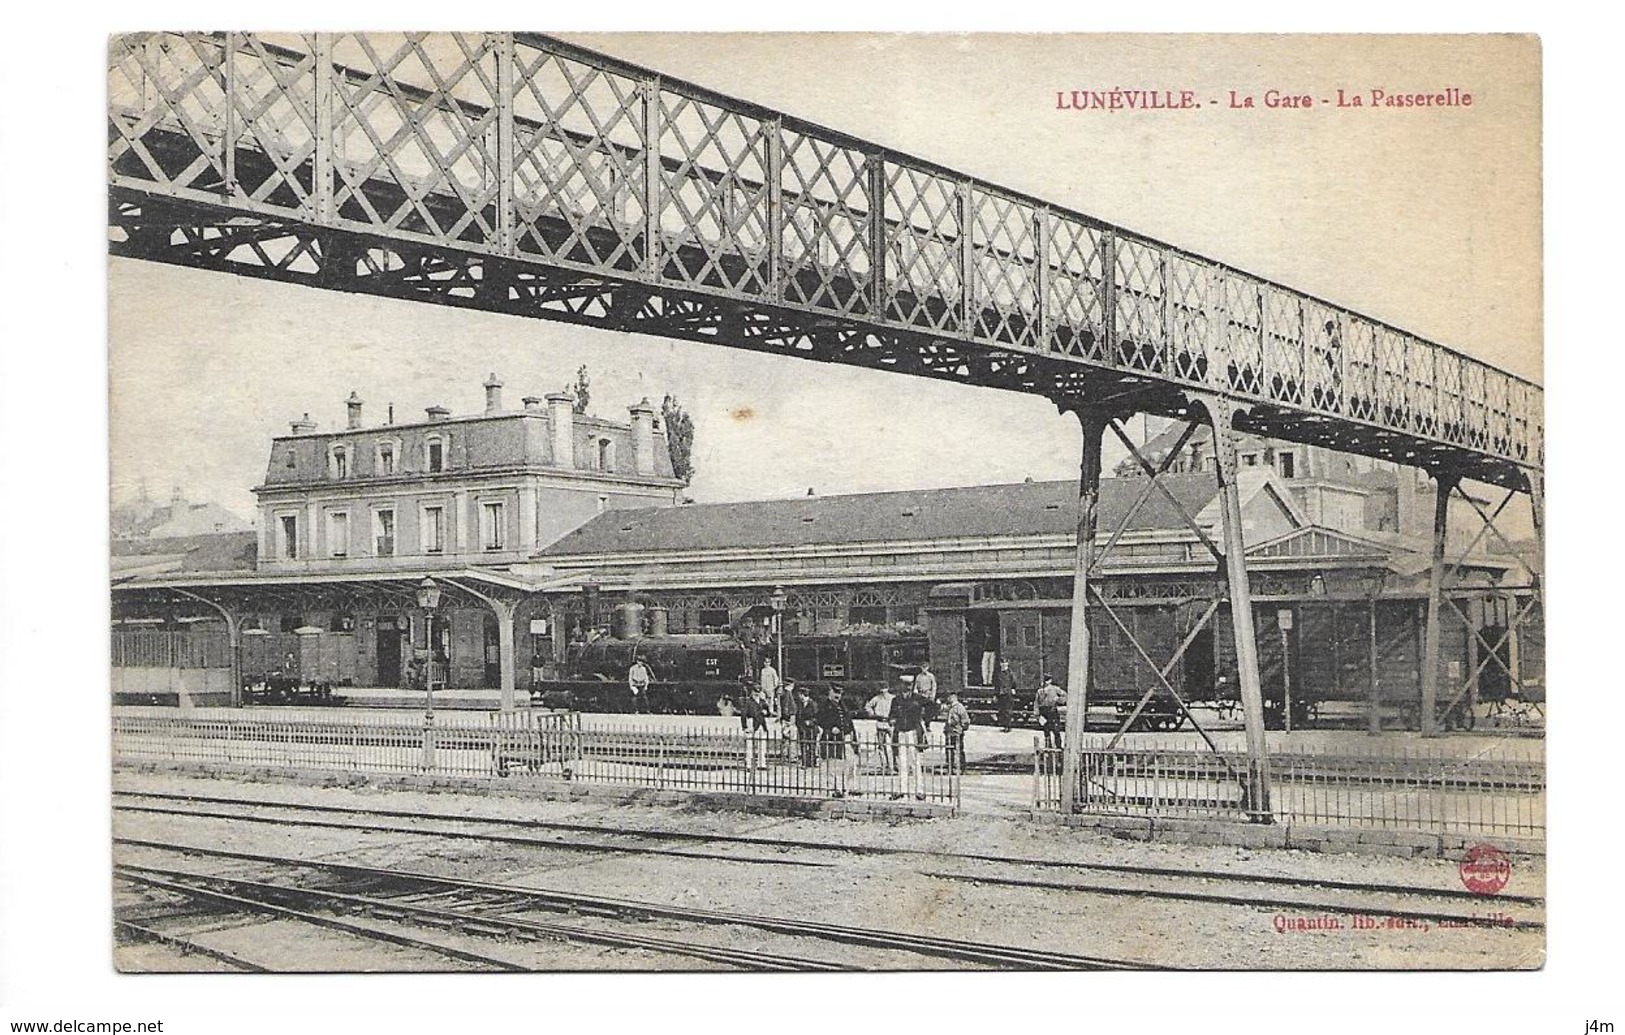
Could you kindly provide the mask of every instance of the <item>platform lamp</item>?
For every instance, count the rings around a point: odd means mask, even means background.
[[[416,592],[416,599],[425,616],[426,658],[425,671],[426,693],[426,710],[424,720],[423,755],[422,765],[425,770],[433,770],[435,763],[435,747],[433,699],[435,650],[434,629],[434,614],[441,601],[442,591],[431,577],[425,575]]]
[[[787,603],[787,596],[784,586],[775,586],[771,599],[776,644],[777,668],[781,684],[785,677],[784,668],[783,633],[783,618]]]

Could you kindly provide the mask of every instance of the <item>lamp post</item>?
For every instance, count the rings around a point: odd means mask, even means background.
[[[787,593],[781,584],[775,587],[772,596],[771,601],[774,614],[773,619],[776,644],[777,668],[781,682],[785,678],[784,667],[783,642],[782,621],[787,602]]]
[[[416,595],[417,601],[425,616],[426,657],[425,670],[426,696],[426,710],[424,720],[423,750],[422,765],[425,770],[433,770],[435,763],[435,740],[433,698],[433,685],[435,645],[434,634],[434,614],[440,602],[442,592],[431,577],[426,576],[419,585]]]
[[[1377,630],[1378,600],[1381,595],[1387,575],[1387,568],[1374,568],[1369,571],[1365,579],[1368,592],[1368,643],[1369,693],[1367,726],[1369,735],[1379,735],[1381,731],[1381,709],[1378,671],[1379,659],[1379,646]]]

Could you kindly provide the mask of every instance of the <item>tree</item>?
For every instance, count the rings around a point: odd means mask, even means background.
[[[578,368],[573,385],[566,385],[565,391],[574,395],[573,412],[578,415],[585,414],[588,408],[590,397],[590,379],[587,366],[583,364]]]
[[[692,419],[683,409],[675,396],[667,393],[662,402],[662,419],[665,429],[668,449],[674,476],[687,485],[692,479],[695,470],[692,455],[694,429]]]

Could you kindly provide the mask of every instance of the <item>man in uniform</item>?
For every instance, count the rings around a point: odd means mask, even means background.
[[[756,769],[766,769],[766,753],[769,737],[767,700],[760,688],[753,688],[742,700],[739,712],[742,730],[745,738],[745,768],[748,774]]]
[[[821,751],[831,777],[833,797],[844,797],[855,786],[857,771],[857,737],[852,715],[845,706],[842,687],[832,684],[820,715],[821,734],[820,739]]]
[[[998,668],[994,676],[994,684],[1000,724],[1004,733],[1011,731],[1016,702],[1016,691],[1014,674],[1011,670],[1007,659],[999,659]]]

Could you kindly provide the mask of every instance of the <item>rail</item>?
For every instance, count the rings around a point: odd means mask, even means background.
[[[1447,746],[1385,745],[1367,750],[1277,745],[1270,753],[1272,819],[1277,823],[1447,833],[1474,833],[1543,836],[1545,831],[1545,765],[1521,746],[1453,754]],[[1237,774],[1246,772],[1247,755],[1239,751],[1216,752],[1149,743],[1107,750],[1101,745],[1085,746],[1080,767],[1077,812],[1100,815],[1246,820],[1251,818]],[[1042,813],[1061,810],[1062,752],[1035,741],[1033,776],[1034,808]]]
[[[109,172],[115,192],[192,202],[265,217],[270,223],[199,231],[196,249],[293,279],[326,271],[320,247],[272,243],[288,220],[371,235],[347,263],[381,278],[417,277],[465,305],[512,306],[526,293],[524,275],[509,282],[438,259],[415,271],[386,242],[418,243],[841,319],[855,328],[885,328],[1183,386],[1302,415],[1329,417],[1490,459],[1502,484],[1543,465],[1542,391],[1538,386],[1441,345],[1333,303],[1114,225],[800,119],[715,93],[548,37],[525,34],[356,34],[159,33],[115,36],[109,50]],[[537,281],[531,303],[561,319],[584,318],[582,307]]]

